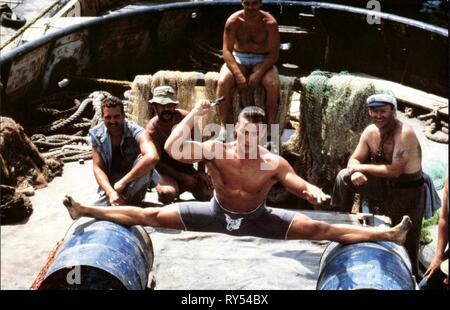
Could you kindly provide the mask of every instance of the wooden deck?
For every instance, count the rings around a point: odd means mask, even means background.
[[[206,275],[209,271],[198,266],[198,259],[206,265],[222,264],[219,268],[223,273],[233,265],[235,269],[242,265],[260,270],[259,280],[243,286],[239,284],[230,284],[233,288],[300,289],[314,289],[319,267],[320,255],[329,242],[292,241],[274,240],[249,237],[237,238],[221,234],[189,232],[161,229],[156,230],[147,227],[154,244],[155,261],[152,276],[157,283],[157,287],[171,289],[194,288],[193,283],[199,288],[211,287],[225,289],[223,281],[220,285],[215,285],[213,279],[220,279],[222,275],[215,273],[210,275],[209,280],[198,277],[195,281],[183,278],[183,273],[194,275],[190,267]],[[64,165],[64,175],[53,180],[47,188],[37,190],[32,199],[34,213],[24,223],[2,226],[1,233],[1,251],[2,255],[1,274],[2,289],[29,289],[56,243],[62,239],[73,222],[61,202],[66,193],[85,203],[89,203],[95,199],[97,185],[92,172],[92,161],[86,161],[84,165],[75,162]],[[294,210],[316,219],[329,222],[361,225],[359,215],[317,211]],[[280,269],[286,273],[286,282],[281,281],[273,283],[271,279],[276,278],[276,274],[264,267],[268,263],[261,260],[261,257],[268,257],[274,265],[281,264]],[[148,192],[145,201],[152,204],[157,204],[156,191]],[[186,266],[174,268],[172,263],[176,256],[182,256]],[[274,253],[285,253],[289,256],[290,267],[282,266],[281,262],[288,258],[278,257]],[[235,280],[245,279],[244,268],[240,267],[243,275],[235,274],[229,277]],[[185,193],[180,197],[184,200],[194,199],[190,193]],[[176,277],[177,281],[169,281],[169,277]],[[256,261],[261,267],[254,267]],[[290,288],[286,284],[295,285],[294,287]],[[228,252],[229,258],[224,257]],[[298,272],[299,268],[305,273]]]

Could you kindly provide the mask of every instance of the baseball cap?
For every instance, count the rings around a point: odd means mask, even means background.
[[[374,94],[376,95],[372,95],[367,98],[367,106],[370,107],[379,107],[388,104],[392,105],[396,110],[397,108],[397,102],[396,98],[390,95],[384,94]]]

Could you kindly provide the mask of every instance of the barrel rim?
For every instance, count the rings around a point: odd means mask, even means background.
[[[63,250],[65,244],[69,241],[70,237],[76,234],[81,234],[80,230],[86,231],[84,230],[90,231],[99,230],[103,226],[107,226],[109,230],[113,231],[120,234],[124,239],[131,237],[124,232],[127,231],[136,239],[136,246],[140,249],[141,255],[143,255],[150,266],[153,264],[154,259],[153,255],[148,254],[154,250],[153,245],[151,239],[149,235],[145,229],[138,225],[128,226],[121,225],[110,221],[86,218],[79,218],[80,224],[74,226],[70,228],[65,238],[63,244],[58,251],[57,255],[59,255],[59,252]],[[150,251],[146,251],[142,245],[140,241],[142,241],[148,246]],[[140,236],[142,237],[142,240],[138,237]],[[141,236],[145,236],[148,238],[146,238]],[[136,228],[140,227],[141,229]]]
[[[56,279],[62,275],[64,277],[64,273],[67,275],[64,271],[64,269],[68,269],[67,272],[69,269],[69,267],[64,267],[66,268],[61,268],[42,280],[42,281],[37,289],[40,290],[55,290],[64,289],[62,288],[55,288],[51,286],[52,280],[53,282],[56,277]],[[107,275],[108,277],[113,278],[121,285],[121,289],[127,289],[127,288],[116,276],[105,270],[98,268],[95,265],[94,267],[86,265],[81,265],[83,266],[80,266],[83,273],[83,269],[88,270],[99,272],[101,274]],[[77,285],[77,283],[74,284]]]
[[[73,268],[76,266],[87,266],[102,270],[110,274],[123,284],[127,289],[132,290],[138,287],[143,289],[147,286],[148,274],[143,276],[147,279],[141,277],[140,273],[134,265],[128,268],[134,275],[131,282],[128,277],[128,282],[123,273],[107,264],[101,263],[94,264],[88,257],[84,256],[77,257],[76,259],[64,261],[64,258],[69,257],[69,255],[76,251],[84,250],[90,248],[98,249],[99,244],[82,244],[75,248],[69,248],[56,258],[54,262],[47,272],[44,278],[44,281],[54,273],[66,268]],[[125,255],[120,251],[114,248],[104,247],[115,253],[113,254],[122,261],[127,261]]]
[[[391,259],[396,261],[398,263],[400,260],[400,265],[402,269],[408,273],[409,279],[405,280],[408,285],[408,289],[415,289],[417,285],[415,278],[412,274],[410,265],[406,264],[403,257],[396,252],[396,251],[392,249],[390,250],[384,247],[377,242],[363,242],[344,245],[336,242],[330,243],[322,254],[320,261],[319,276],[317,280],[316,286],[316,290],[320,290],[320,286],[322,286],[326,283],[332,280],[332,277],[327,281],[324,282],[324,277],[330,274],[326,275],[327,269],[330,265],[338,256],[351,254],[355,250],[361,250],[365,248],[371,251],[376,251],[379,253],[383,252],[391,255]],[[323,257],[329,246],[334,246],[327,255],[330,255],[330,252],[334,251],[331,256],[327,256],[324,260]],[[386,274],[397,275],[388,270],[386,270]],[[341,270],[336,272],[336,277],[338,277],[338,274],[345,272]],[[347,271],[349,272],[355,270],[353,268]],[[359,288],[359,287],[355,289],[370,289],[368,288]],[[360,247],[362,243],[364,246]],[[407,255],[406,257],[408,260],[409,258]]]
[[[340,254],[336,248],[341,247],[339,248],[346,249],[342,251],[349,251],[348,248],[358,245],[366,245],[367,248],[375,248],[389,252],[395,254],[400,260],[404,262],[408,270],[412,270],[411,263],[407,264],[401,254],[395,249],[390,248],[391,245],[394,245],[400,249],[402,247],[390,241],[380,241],[372,242],[366,241],[364,242],[360,242],[348,244],[342,244],[337,242],[333,242],[329,243],[324,251],[323,251],[319,261],[319,274],[321,270],[323,258],[330,247],[333,246],[327,255],[334,254],[330,258],[326,258],[327,261],[333,260],[336,256]],[[390,249],[392,249],[392,252],[386,249],[386,246],[389,246]],[[405,251],[406,256],[405,258],[409,259],[408,255]],[[333,251],[338,253],[332,253]]]
[[[85,266],[101,270],[109,274],[116,279],[127,289],[143,289],[147,288],[150,271],[154,262],[153,246],[150,236],[144,228],[138,225],[132,226],[124,226],[110,221],[81,218],[70,227],[64,239],[64,242],[58,251],[52,264],[48,270],[44,278],[44,282],[54,274],[60,270],[69,268],[72,269],[76,266]],[[123,249],[115,247],[113,242],[109,244],[103,241],[110,235],[120,242],[124,241]],[[131,253],[123,253],[124,248],[127,252],[132,251]],[[124,262],[130,262],[129,266]],[[119,264],[122,268],[116,268]]]

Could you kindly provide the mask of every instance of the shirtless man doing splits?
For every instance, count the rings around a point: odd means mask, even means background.
[[[226,144],[216,140],[201,142],[189,140],[190,133],[197,118],[201,118],[209,112],[211,105],[209,101],[204,100],[197,103],[193,109],[174,129],[165,144],[165,149],[170,155],[178,160],[189,163],[205,160],[215,190],[214,197],[208,202],[189,202],[175,203],[164,207],[143,209],[130,206],[107,208],[82,205],[67,195],[64,202],[73,220],[83,216],[112,221],[124,225],[139,225],[196,231],[224,233],[237,236],[252,236],[276,239],[293,239],[328,240],[346,243],[387,240],[402,244],[412,223],[408,217],[404,217],[400,224],[392,228],[374,228],[340,224],[331,224],[315,220],[296,212],[268,207],[265,202],[268,193],[272,186],[279,181],[292,193],[305,199],[312,204],[320,204],[331,198],[317,187],[307,182],[297,175],[286,160],[262,147],[258,143],[264,134],[265,114],[261,107],[245,107],[240,114],[236,126],[237,140]]]

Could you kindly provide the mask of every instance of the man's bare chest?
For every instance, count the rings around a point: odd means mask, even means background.
[[[260,24],[260,25],[248,27],[244,27],[242,26],[238,28],[237,34],[237,38],[238,42],[243,43],[264,44],[267,42],[268,37],[268,33],[264,24]]]
[[[243,165],[236,164],[229,160],[230,161],[225,161],[223,166],[219,164],[217,167],[220,172],[221,176],[223,182],[229,186],[234,187],[241,188],[250,191],[256,191],[260,190],[266,186],[272,180],[272,175],[270,171],[260,169],[259,162],[255,162],[247,163]]]
[[[112,149],[115,149],[120,148],[121,142],[121,137],[112,137],[111,142]]]
[[[377,162],[392,162],[393,153],[395,144],[394,139],[392,138],[385,139],[383,140],[379,137],[373,137],[369,143],[369,147],[371,156],[371,159],[376,161]]]

